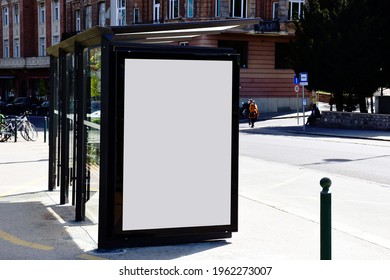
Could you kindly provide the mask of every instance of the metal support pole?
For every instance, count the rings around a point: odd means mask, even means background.
[[[323,189],[322,190],[320,196],[320,254],[321,260],[331,260],[331,193],[329,193],[329,189],[332,183],[330,179],[325,177],[320,180],[320,184]]]
[[[44,143],[46,143],[46,139],[47,125],[47,118],[45,115],[44,120]]]
[[[302,85],[302,107],[303,115],[302,119],[303,123],[303,128],[304,132],[306,130],[305,121],[305,106],[304,102],[305,96],[304,89],[304,85]]]
[[[297,125],[299,125],[299,104],[298,91],[296,94],[296,99],[297,113]]]
[[[18,134],[17,125],[17,121],[16,116],[13,121],[14,121],[14,142],[17,142],[17,132]]]

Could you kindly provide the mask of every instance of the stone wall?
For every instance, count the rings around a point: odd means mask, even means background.
[[[372,130],[390,130],[390,115],[386,114],[355,113],[346,112],[328,111],[323,111],[321,119],[318,121],[317,125],[322,127],[343,128],[357,129]]]

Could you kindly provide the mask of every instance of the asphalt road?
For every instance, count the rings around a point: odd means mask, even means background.
[[[390,174],[388,170],[390,163],[390,142],[386,141],[341,138],[298,134],[294,134],[281,130],[276,132],[269,130],[275,120],[271,120],[267,123],[257,124],[262,126],[255,135],[242,130],[240,134],[240,149],[242,186],[247,186],[242,191],[242,195],[289,213],[303,217],[308,220],[316,221],[319,209],[317,198],[320,190],[319,181],[322,177],[329,177],[333,182],[331,190],[333,196],[332,211],[334,229],[338,231],[390,250],[390,219],[388,215],[390,208]],[[263,165],[262,170],[255,170],[251,173],[247,173],[250,163]],[[256,185],[244,179],[253,175],[256,171],[258,180]]]
[[[277,162],[311,169],[333,173],[359,179],[367,180],[378,183],[386,187],[390,188],[390,172],[387,171],[390,164],[390,142],[372,140],[352,139],[334,138],[306,135],[296,135],[285,132],[280,132],[275,135],[265,134],[255,135],[241,134],[240,141],[240,154],[268,161]]]

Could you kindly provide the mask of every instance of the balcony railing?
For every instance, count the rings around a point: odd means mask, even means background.
[[[255,33],[271,33],[275,32],[275,33],[280,31],[280,24],[279,19],[264,19],[260,21],[258,25],[257,23],[254,28]]]
[[[50,66],[50,57],[48,56],[42,56],[44,57],[39,57],[7,58],[1,58],[0,61],[0,69],[23,69],[44,68],[49,68]]]

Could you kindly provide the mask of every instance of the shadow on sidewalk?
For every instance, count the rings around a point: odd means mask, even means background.
[[[5,260],[44,260],[67,259],[77,259],[78,256],[84,253],[84,250],[77,245],[68,231],[68,229],[72,224],[71,216],[73,207],[52,205],[46,205],[40,201],[46,197],[45,192],[37,192],[6,196],[0,198],[0,232],[0,259]]]
[[[162,246],[140,247],[128,248],[109,250],[96,250],[90,253],[103,258],[121,260],[172,260],[211,250],[224,246],[231,244],[224,240],[218,240],[216,241],[208,241],[196,243],[181,244],[173,245]]]
[[[184,244],[168,246],[139,247],[108,250],[99,250],[96,243],[91,236],[96,232],[98,225],[88,220],[81,222],[76,222],[74,217],[75,209],[73,205],[58,205],[48,197],[53,194],[46,195],[46,191],[12,195],[0,197],[0,244],[0,260],[63,260],[98,259],[129,260],[170,260],[217,248],[229,244],[226,240],[205,242],[193,244]]]

